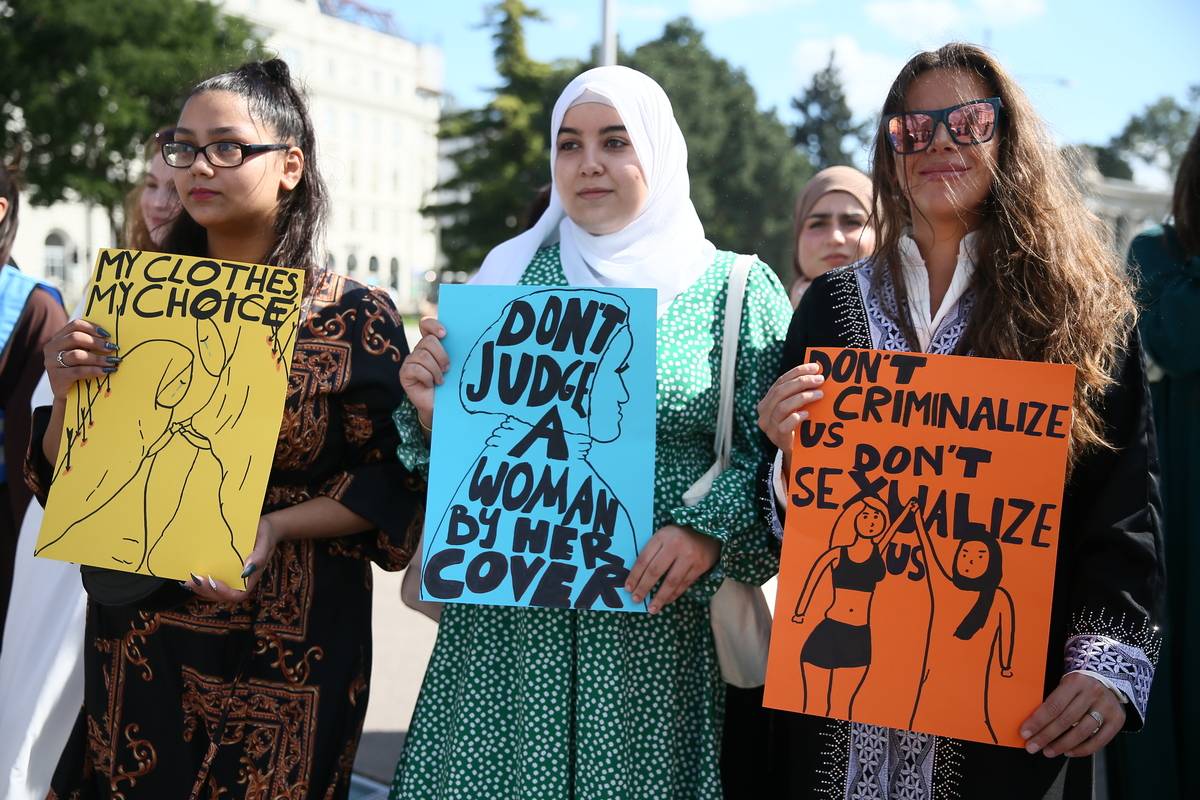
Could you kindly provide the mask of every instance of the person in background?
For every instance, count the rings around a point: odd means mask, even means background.
[[[1165,642],[1150,703],[1150,719],[1142,736],[1121,739],[1108,755],[1113,800],[1149,800],[1200,797],[1200,776],[1192,762],[1200,750],[1200,686],[1195,677],[1200,658],[1200,480],[1200,335],[1200,128],[1196,129],[1180,165],[1173,196],[1171,222],[1138,235],[1131,244],[1127,261],[1138,283],[1138,299],[1143,311],[1139,326],[1145,346],[1163,485],[1165,545],[1167,573],[1167,618]]]
[[[19,532],[31,495],[20,474],[30,433],[31,396],[43,372],[41,349],[52,334],[67,322],[61,295],[55,288],[21,272],[11,260],[11,253],[18,228],[20,199],[17,182],[7,168],[0,164],[0,439],[3,443],[0,453],[0,649],[2,645]]]
[[[244,591],[202,574],[180,584],[147,576],[93,569],[84,575],[89,595],[84,655],[85,703],[53,777],[50,797],[155,800],[182,798],[345,800],[367,706],[371,665],[371,561],[388,570],[403,569],[417,543],[425,488],[395,460],[399,441],[389,416],[403,396],[398,373],[408,349],[399,317],[386,294],[324,269],[323,232],[328,208],[308,106],[282,60],[249,63],[199,83],[186,98],[173,139],[163,144],[162,157],[172,169],[183,207],[161,246],[168,253],[303,269],[304,297],[278,439],[253,549],[246,558]],[[44,503],[59,445],[69,389],[75,382],[120,370],[119,343],[87,320],[74,320],[43,349],[55,403],[37,410],[26,475]]]
[[[989,52],[972,45],[954,43],[914,56],[902,69],[885,98],[873,159],[875,196],[879,205],[879,245],[871,260],[821,275],[804,295],[788,331],[780,377],[760,405],[759,425],[781,452],[767,486],[777,499],[763,507],[778,531],[779,474],[789,475],[792,434],[821,394],[819,365],[802,361],[809,347],[856,347],[1070,364],[1077,370],[1048,640],[1044,701],[1018,727],[1024,750],[783,712],[774,717],[772,771],[780,796],[903,800],[959,797],[974,800],[1072,800],[1093,796],[1093,755],[1123,730],[1141,729],[1161,639],[1164,570],[1153,427],[1131,283],[1099,220],[1088,211],[1058,151],[1023,91]]]
[[[798,305],[803,294],[813,280],[831,269],[860,261],[874,254],[876,238],[872,214],[873,210],[871,178],[850,166],[833,166],[818,172],[808,183],[797,199],[794,218],[794,239],[796,248],[793,263],[795,274],[790,290],[790,297],[793,307]]]
[[[173,135],[173,128],[162,128],[147,141],[144,148],[145,168],[141,182],[130,191],[125,200],[125,222],[123,239],[125,248],[140,250],[153,250],[161,245],[180,209],[180,202],[171,171],[163,159],[161,149],[163,143],[170,141]]]

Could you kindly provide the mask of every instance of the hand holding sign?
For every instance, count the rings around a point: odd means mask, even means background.
[[[758,405],[758,425],[771,441],[783,454],[785,473],[789,471],[794,430],[810,415],[805,407],[823,397],[821,389],[825,379],[820,372],[820,365],[816,363],[805,363],[792,368],[779,377]]]
[[[700,534],[689,528],[669,524],[656,532],[641,552],[624,586],[633,596],[634,602],[640,603],[658,582],[663,580],[649,607],[649,613],[654,614],[675,600],[716,563],[720,553],[720,543],[717,539]]]
[[[79,319],[70,322],[47,341],[43,351],[46,372],[54,399],[64,401],[72,387],[78,382],[89,378],[98,379],[115,371],[120,361],[118,356],[119,346],[111,340],[108,332],[85,320]],[[58,444],[56,436],[53,443]]]
[[[425,317],[420,322],[421,338],[405,360],[400,372],[401,385],[417,412],[422,425],[431,430],[434,405],[434,387],[444,384],[444,374],[450,367],[449,359],[441,342],[446,335],[446,330],[435,317]]]

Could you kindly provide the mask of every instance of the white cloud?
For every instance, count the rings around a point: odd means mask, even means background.
[[[932,42],[941,43],[961,28],[964,22],[964,13],[954,0],[874,0],[866,5],[865,12],[869,20],[895,37],[904,41],[927,46]]]
[[[848,104],[856,118],[873,118],[877,116],[892,82],[903,65],[904,61],[879,53],[865,51],[854,37],[849,35],[838,35],[831,38],[802,40],[796,47],[793,58],[796,95],[808,84],[813,74],[826,66],[830,52],[834,53],[836,65],[841,75]]]
[[[689,0],[689,10],[691,15],[703,21],[710,22],[745,17],[807,4],[811,0]]]
[[[872,0],[865,7],[866,16],[871,22],[899,40],[925,48],[938,46],[952,39],[973,39],[982,29],[1015,27],[1045,14],[1045,0]]]

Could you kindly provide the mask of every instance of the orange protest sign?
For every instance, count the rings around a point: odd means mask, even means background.
[[[854,349],[811,349],[807,359],[823,364],[824,393],[797,432],[789,476],[785,533],[764,704],[776,708],[1001,745],[1023,746],[1017,727],[1042,701],[1051,605],[1074,382],[1073,366]]]

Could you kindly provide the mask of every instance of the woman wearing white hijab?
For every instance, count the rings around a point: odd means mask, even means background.
[[[726,282],[736,254],[718,251],[708,241],[690,200],[686,147],[666,95],[652,79],[626,67],[604,67],[583,73],[570,83],[556,102],[551,125],[553,189],[548,210],[530,230],[492,250],[475,281],[496,284],[650,287],[658,291],[658,393],[654,533],[630,575],[628,587],[637,601],[649,597],[650,615],[549,609],[447,605],[390,796],[416,800],[492,797],[580,798],[721,798],[718,756],[724,690],[714,650],[707,603],[724,577],[760,584],[777,571],[764,526],[755,512],[755,468],[763,450],[755,426],[755,405],[770,384],[790,314],[788,298],[770,268],[756,261],[749,276],[740,334],[732,462],[700,504],[685,508],[681,495],[712,463]],[[401,378],[409,399],[395,414],[402,435],[401,458],[414,468],[425,469],[428,453],[421,431],[432,427],[433,391],[447,368],[440,323],[425,319],[422,338],[402,367]]]

